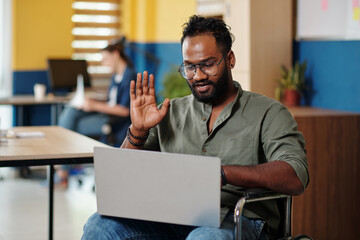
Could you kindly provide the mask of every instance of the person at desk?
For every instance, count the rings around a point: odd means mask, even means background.
[[[129,94],[130,88],[130,81],[136,78],[136,73],[129,58],[125,53],[124,45],[125,37],[110,41],[109,45],[101,51],[102,57],[102,65],[109,67],[113,75],[111,79],[111,83],[108,90],[108,101],[101,101],[85,97],[83,105],[79,108],[75,108],[71,106],[66,106],[59,117],[59,125],[63,127],[80,133],[87,136],[101,136],[102,132],[101,128],[105,124],[109,122],[111,118],[116,117],[116,137],[122,140],[126,135],[126,130],[131,123],[130,116],[130,98]],[[66,186],[68,172],[65,166],[61,170],[56,173],[60,176],[60,181],[64,181]]]
[[[238,198],[233,194],[238,187],[249,188],[264,188],[288,194],[299,194],[303,192],[309,181],[307,160],[304,148],[305,143],[302,135],[297,129],[297,124],[289,112],[280,102],[252,92],[242,90],[241,85],[233,80],[231,71],[235,66],[235,53],[231,50],[233,39],[228,26],[221,20],[213,18],[206,18],[194,15],[185,23],[181,41],[183,62],[179,69],[180,74],[186,79],[192,91],[192,95],[172,100],[165,99],[160,108],[156,106],[154,91],[154,76],[147,73],[138,73],[137,80],[131,82],[130,93],[131,104],[130,108],[132,123],[128,130],[128,134],[121,147],[132,149],[141,149],[188,154],[216,156],[221,157],[222,167],[222,191],[222,204],[235,204]],[[83,239],[202,239],[233,239],[233,213],[229,212],[220,229],[214,228],[185,226],[102,216],[96,213],[90,217],[84,227]],[[262,202],[248,207],[242,220],[243,239],[266,239],[273,238],[280,222],[276,202]]]
[[[129,110],[130,106],[130,96],[129,98],[130,81],[136,78],[136,73],[129,58],[124,51],[124,38],[114,40],[105,48],[102,51],[102,65],[109,67],[113,74],[108,92],[108,100],[107,102],[85,97],[83,105],[78,109],[67,105],[59,117],[59,125],[88,136],[97,136],[101,135],[101,127],[108,122],[111,116],[115,116],[123,118],[123,122],[122,127],[123,137],[125,137],[127,128],[130,124]]]

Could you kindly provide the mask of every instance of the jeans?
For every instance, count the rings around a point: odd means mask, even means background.
[[[80,133],[87,136],[98,136],[102,134],[101,128],[104,124],[108,122],[109,118],[106,114],[99,113],[95,112],[86,112],[74,108],[69,106],[66,106],[59,117],[59,121],[58,125],[63,127]]]
[[[202,227],[197,227],[180,225],[154,222],[121,218],[108,217],[102,216],[96,213],[90,217],[84,227],[84,233],[81,240],[133,240],[137,239],[148,240],[212,240],[233,240],[234,225],[232,211],[226,217],[220,228]],[[264,226],[265,222],[262,220],[254,220],[243,217],[242,228],[242,240],[253,240],[258,239],[263,240],[267,240],[268,236],[264,230]]]

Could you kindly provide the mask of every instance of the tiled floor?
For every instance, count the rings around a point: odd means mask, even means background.
[[[34,180],[24,179],[12,177],[6,177],[0,181],[0,240],[44,240],[48,238],[48,190],[42,179]],[[84,183],[80,186],[75,178],[70,179],[68,190],[60,189],[55,189],[54,194],[54,240],[76,240],[81,238],[83,226],[90,215],[96,211],[96,199],[95,195],[92,191],[93,181],[93,175],[86,176]]]

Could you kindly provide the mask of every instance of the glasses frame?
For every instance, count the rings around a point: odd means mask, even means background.
[[[208,76],[214,76],[218,73],[219,69],[219,66],[221,63],[229,53],[229,52],[223,56],[221,60],[217,63],[216,61],[207,61],[194,64],[190,64],[187,66],[191,66],[195,67],[194,72],[194,76],[191,78],[186,78],[184,75],[185,75],[184,71],[182,71],[181,72],[182,67],[183,69],[185,68],[184,63],[181,64],[178,70],[178,71],[183,78],[187,80],[192,80],[193,78],[196,74],[196,70],[199,68],[202,72]],[[211,75],[209,74],[208,74],[202,70],[201,66],[206,63],[215,63],[217,67],[217,69],[216,73]],[[183,74],[181,73],[183,72]]]

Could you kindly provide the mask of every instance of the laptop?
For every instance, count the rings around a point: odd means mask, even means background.
[[[87,70],[87,62],[84,60],[62,59],[48,59],[48,74],[50,82],[49,84],[51,89],[54,93],[59,93],[63,91],[69,92],[74,90],[77,86],[78,82],[78,75],[81,74],[83,78],[83,83],[85,87],[90,87],[91,83],[91,80]]]
[[[220,170],[221,162],[219,157],[200,156],[170,153],[103,147],[94,147],[94,161],[97,207],[97,212],[102,215],[160,222],[196,226],[219,227],[222,221],[220,211],[220,191],[221,185]]]

